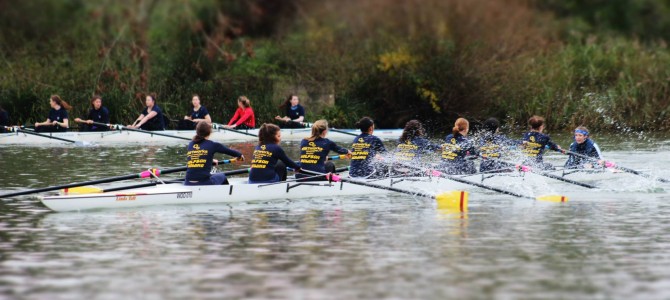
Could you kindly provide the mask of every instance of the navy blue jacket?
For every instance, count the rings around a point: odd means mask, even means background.
[[[165,130],[165,124],[162,110],[158,105],[154,105],[152,109],[152,111],[154,111],[158,114],[146,122],[148,126],[161,130]],[[141,114],[145,116],[149,115],[148,108],[149,107],[145,107],[142,112]]]
[[[546,147],[552,150],[559,150],[558,145],[551,141],[551,139],[549,136],[539,132],[526,132],[523,137],[523,141],[527,142],[524,147],[523,152],[527,157],[529,161],[537,163],[543,163],[543,155]]]
[[[221,153],[236,157],[242,157],[241,153],[235,150],[226,147],[219,143],[208,140],[205,140],[197,144],[191,141],[187,148],[187,169],[185,179],[187,181],[204,181],[209,180],[213,162],[214,153]]]
[[[478,155],[478,152],[471,140],[464,136],[459,133],[455,134],[457,135],[451,134],[447,135],[445,139],[445,144],[443,144],[442,157],[442,163],[461,163],[465,162],[465,157],[468,155]]]
[[[594,158],[593,160],[587,159],[573,155],[569,155],[569,157],[565,164],[565,168],[583,168],[584,164],[590,163],[591,164],[595,164],[598,160],[602,160],[602,156],[599,148],[597,144],[590,139],[588,137],[584,142],[580,144],[574,141],[570,146],[570,151],[583,155]]]
[[[203,106],[201,105],[199,109],[197,111],[192,109],[191,110],[191,116],[190,114],[191,119],[202,119],[209,114],[208,110]]]
[[[62,122],[66,119],[68,119],[68,112],[64,107],[63,109],[62,107],[58,110],[52,108],[50,109],[48,118],[51,122],[55,121]],[[57,127],[56,131],[65,131],[68,129],[67,128],[56,126]]]
[[[404,142],[399,142],[394,152],[394,156],[397,161],[406,162],[412,161],[420,159],[422,154],[433,152],[441,149],[441,146],[434,144],[427,139],[422,137],[416,137],[411,140]]]
[[[348,150],[337,145],[329,139],[323,138],[318,138],[313,141],[309,141],[305,139],[302,140],[300,146],[301,153],[300,154],[300,164],[303,169],[322,173],[326,173],[325,162],[330,151],[333,151],[340,154],[344,154],[348,153]]]
[[[376,154],[380,154],[386,152],[386,149],[382,142],[378,137],[367,133],[363,133],[354,138],[352,146],[352,157],[351,159],[349,175],[353,177],[366,177],[374,173],[375,169],[372,163]]]
[[[108,109],[106,107],[102,106],[99,110],[97,110],[93,108],[90,109],[87,117],[86,120],[91,120],[98,123],[109,124],[110,122],[110,117]],[[92,124],[90,126],[90,130],[95,130],[93,131],[102,130],[107,130],[108,128],[109,127]]]
[[[298,104],[294,110],[291,106],[287,106],[286,109],[286,116],[288,116],[291,120],[295,120],[299,118],[301,116],[305,117],[305,111],[303,107],[299,104]]]
[[[286,166],[296,169],[301,168],[293,160],[289,159],[282,148],[276,144],[268,144],[256,146],[252,156],[251,167],[249,175],[249,183],[266,183],[279,181],[279,177],[275,170],[276,165],[279,160],[283,161]]]

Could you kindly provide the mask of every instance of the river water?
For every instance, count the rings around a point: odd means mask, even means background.
[[[471,189],[469,213],[450,215],[437,209],[430,201],[397,194],[318,199],[224,206],[171,206],[72,213],[52,213],[31,196],[0,200],[0,298],[35,299],[254,299],[348,299],[352,298],[429,299],[462,298],[489,299],[670,299],[670,186],[626,173],[576,177],[600,186],[594,191],[549,180],[540,187],[571,196],[568,203],[547,203]],[[149,167],[173,167],[183,165],[185,149],[174,146],[80,148],[68,147],[0,147],[0,193],[134,173]],[[628,136],[621,138],[611,136],[598,139],[606,157],[627,167],[670,178],[670,143],[663,137]],[[566,157],[553,153],[547,159],[560,165]],[[250,155],[252,144],[230,145]],[[297,144],[283,144],[295,158]],[[561,138],[563,146],[569,143],[566,136]],[[240,167],[228,165],[226,170]]]

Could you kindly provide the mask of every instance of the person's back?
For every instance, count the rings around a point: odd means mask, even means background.
[[[358,121],[357,126],[361,131],[361,134],[354,138],[351,151],[352,155],[350,165],[349,175],[352,177],[360,177],[364,178],[383,177],[387,168],[374,160],[380,158],[380,154],[385,153],[386,149],[381,140],[377,137],[373,135],[374,127],[374,122],[369,117],[365,117]]]

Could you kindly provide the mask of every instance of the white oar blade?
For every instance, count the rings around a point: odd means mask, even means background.
[[[469,195],[467,191],[450,191],[437,194],[435,197],[437,204],[438,209],[443,210],[455,213],[468,212],[468,197]]]
[[[536,200],[540,201],[553,202],[566,202],[568,201],[568,197],[561,195],[544,195],[536,197]]]

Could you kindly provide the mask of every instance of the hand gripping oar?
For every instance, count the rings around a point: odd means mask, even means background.
[[[138,132],[147,134],[161,136],[179,139],[191,141],[191,138],[189,138],[167,134],[162,133],[154,131],[150,131],[139,129],[129,128],[125,126],[118,124],[114,125],[110,124],[106,124],[97,122],[92,122],[92,124],[100,126],[105,126],[118,130],[125,130],[134,132]]]
[[[430,175],[447,179],[461,183],[471,185],[482,188],[508,195],[510,195],[522,198],[532,199],[540,201],[559,202],[567,202],[568,200],[567,196],[557,195],[545,195],[534,197],[524,195],[510,191],[480,183],[467,180],[454,176],[452,176],[436,170],[432,170],[405,164],[401,163],[400,165],[418,170],[422,170],[426,171],[428,175]]]
[[[257,135],[239,130],[226,128],[225,129],[224,125],[216,123],[213,123],[212,125],[213,129],[221,129],[223,130],[232,132],[246,135],[254,137],[258,137]]]
[[[438,208],[461,212],[467,212],[468,194],[466,191],[456,191],[444,192],[437,194],[419,192],[392,187],[353,179],[343,178],[339,176],[331,174],[328,174],[302,169],[301,173],[312,175],[323,175],[329,180],[338,182],[339,181],[364,186],[385,190],[416,196],[427,197],[425,198],[435,199],[438,204]]]
[[[670,180],[664,178],[658,177],[654,177],[648,174],[637,171],[636,170],[617,165],[616,163],[608,161],[604,162],[605,167],[617,169],[625,172],[641,176],[646,178],[653,179],[657,180],[661,182],[666,183],[670,182]],[[598,162],[598,159],[574,152],[566,150],[564,154],[569,154],[595,162]]]
[[[11,127],[3,126],[11,132],[19,132],[23,133],[42,137],[61,141],[71,143],[77,146],[89,146],[94,145],[88,142],[82,141],[77,141],[63,138],[45,134],[35,132],[30,130],[26,130],[16,127]]]
[[[517,170],[521,172],[528,172],[549,178],[580,186],[588,188],[597,188],[597,186],[591,185],[586,183],[580,182],[549,173],[538,171],[533,168],[529,166],[521,165],[510,162],[503,160],[490,158],[480,155],[479,157],[483,159],[496,161],[512,166]]]
[[[147,178],[153,176],[152,173],[156,175],[174,173],[184,171],[188,168],[186,167],[176,167],[178,168],[164,169],[166,170],[153,169],[134,174],[127,175],[83,182],[56,186],[37,189],[28,190],[12,193],[0,195],[0,198],[6,198],[30,194],[56,190],[70,188],[79,187],[89,185],[119,181],[138,178]]]

